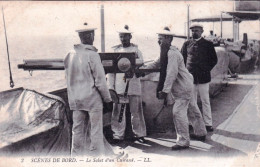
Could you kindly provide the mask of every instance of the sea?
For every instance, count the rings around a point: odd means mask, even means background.
[[[73,47],[73,45],[79,43],[79,39],[77,35],[73,36],[64,35],[64,36],[59,35],[59,36],[52,35],[46,36],[21,36],[18,35],[8,38],[8,44],[11,68],[13,81],[15,86],[12,88],[10,88],[10,77],[8,64],[8,60],[5,39],[2,35],[0,39],[1,40],[0,51],[1,49],[0,58],[0,91],[4,91],[21,87],[34,90],[45,93],[64,88],[66,87],[65,74],[63,70],[59,71],[43,71],[34,71],[30,74],[29,72],[22,69],[18,69],[17,65],[22,64],[24,60],[29,59],[47,59],[64,58]],[[144,61],[155,60],[159,55],[159,47],[157,37],[156,35],[150,36],[134,36],[131,42],[137,44],[139,48],[143,55]],[[120,43],[118,36],[109,36],[109,35],[105,37],[105,42],[106,52],[113,52],[111,47]],[[178,48],[181,49],[184,39],[174,38],[172,45],[174,45]],[[101,51],[101,41],[100,36],[96,36],[94,44],[99,51]]]

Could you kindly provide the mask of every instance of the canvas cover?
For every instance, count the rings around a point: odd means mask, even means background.
[[[0,151],[1,155],[15,155],[19,154],[26,155],[70,155],[71,126],[68,122],[66,111],[65,102],[60,98],[56,96],[47,94],[42,94],[35,91],[21,88],[0,92]]]

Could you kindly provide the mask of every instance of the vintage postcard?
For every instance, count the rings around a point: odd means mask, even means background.
[[[28,167],[105,166],[126,167],[171,166],[239,167],[260,166],[260,1],[197,1],[190,1],[1,1],[0,38],[0,114],[0,167]]]

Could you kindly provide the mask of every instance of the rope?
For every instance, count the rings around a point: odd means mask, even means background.
[[[9,68],[10,80],[10,87],[13,88],[14,86],[14,84],[12,76],[11,68],[10,64],[9,51],[7,37],[6,28],[5,24],[5,20],[3,8],[2,6],[2,10],[3,20],[5,33],[6,45],[7,49],[8,61]]]

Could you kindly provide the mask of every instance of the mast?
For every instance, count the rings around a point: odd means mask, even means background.
[[[105,32],[104,17],[104,6],[102,3],[100,11],[101,13],[101,52],[105,52]]]
[[[222,38],[223,25],[222,20],[223,22],[222,16],[223,12],[221,10],[221,15],[220,19],[221,23],[221,28],[220,37]]]
[[[12,77],[12,73],[11,69],[10,60],[9,52],[8,43],[6,29],[5,20],[3,6],[2,8],[2,12],[3,18],[4,28],[6,43],[7,52],[8,60],[9,69],[10,81],[10,87],[13,88],[14,86],[14,82]]]
[[[189,6],[190,6],[188,3],[187,8],[187,35],[188,33],[187,38],[189,41],[190,37],[190,32],[189,27],[190,29],[190,24],[189,11]]]
[[[185,22],[184,25],[184,34],[186,37],[186,26],[187,22]]]

